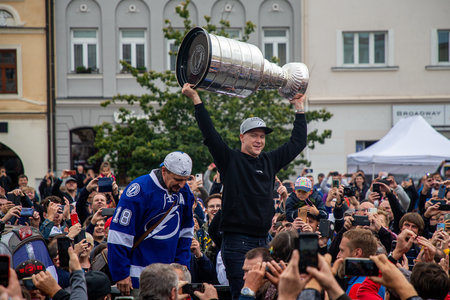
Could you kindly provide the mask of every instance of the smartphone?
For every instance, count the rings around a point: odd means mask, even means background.
[[[439,187],[438,193],[438,197],[439,199],[443,199],[445,198],[446,190],[446,185],[442,184]]]
[[[319,231],[322,237],[327,237],[329,238],[333,236],[334,234],[334,223],[329,220],[325,219],[321,219],[319,225]]]
[[[185,294],[194,295],[194,291],[199,291],[203,293],[204,292],[204,288],[203,283],[192,283],[188,284],[185,284],[182,288],[182,293]]]
[[[344,259],[344,274],[350,276],[378,276],[379,272],[378,268],[375,263],[371,260],[367,258],[348,258]]]
[[[352,225],[357,226],[370,226],[370,222],[368,218],[368,216],[353,215],[353,219]]]
[[[9,278],[10,264],[10,257],[7,255],[0,255],[0,285],[6,287],[8,287]]]
[[[337,176],[340,174],[337,172],[330,172],[330,176]]]
[[[22,217],[32,217],[34,212],[34,210],[35,209],[31,208],[22,207],[20,215]]]
[[[309,168],[307,169],[305,169],[305,173],[313,173],[313,169]]]
[[[197,181],[201,180],[202,182],[203,178],[203,174],[199,173],[198,172],[195,176],[196,181]]]
[[[446,203],[446,201],[444,200],[430,200],[433,205],[437,204],[441,205],[445,205]]]
[[[32,280],[32,277],[26,277],[22,279],[23,286],[28,290],[35,290],[37,289],[34,284]]]
[[[445,223],[438,223],[436,229],[437,230],[441,229],[444,230],[445,230]]]
[[[114,215],[115,209],[116,208],[103,208],[102,211],[101,215],[104,216],[110,217]]]
[[[71,240],[67,237],[61,237],[57,239],[58,253],[59,257],[60,267],[64,269],[68,269],[69,267],[69,259],[68,249],[71,245]]]
[[[70,215],[71,222],[72,226],[79,223],[79,221],[78,214],[76,212],[72,212]]]
[[[339,180],[332,180],[332,187],[340,188],[339,187]]]
[[[375,214],[377,214],[378,210],[377,212],[377,208],[368,208],[368,213]]]
[[[86,234],[85,229],[81,229],[80,233],[76,236],[74,238],[74,244],[78,244],[80,242],[84,239],[86,239]]]
[[[309,209],[305,206],[304,206],[300,208],[298,208],[298,217],[303,221],[306,223],[307,221],[307,209]]]
[[[108,177],[98,178],[98,192],[103,193],[108,192],[112,192],[112,185],[113,181],[112,178]]]
[[[450,205],[448,204],[440,204],[439,209],[439,210],[444,211],[450,211]]]
[[[76,170],[70,170],[66,172],[68,173],[67,174],[70,176],[75,176],[76,174]]]
[[[306,273],[306,266],[317,267],[318,265],[318,235],[315,233],[300,233],[298,241],[300,242],[298,247],[300,254],[299,269],[300,273]]]
[[[373,183],[372,190],[377,193],[381,196],[380,185],[377,183]]]

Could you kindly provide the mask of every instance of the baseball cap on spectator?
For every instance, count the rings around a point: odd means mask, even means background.
[[[170,152],[165,158],[164,161],[160,166],[165,166],[166,169],[175,174],[181,176],[188,176],[191,174],[192,168],[192,161],[188,154],[185,153],[180,151]]]
[[[77,182],[77,179],[75,177],[71,176],[67,178],[65,182],[66,183],[70,182],[71,181]]]
[[[298,177],[295,182],[294,185],[295,190],[301,190],[307,192],[311,191],[312,187],[312,183],[311,182],[308,178],[304,177]]]
[[[19,280],[27,277],[31,277],[32,275],[40,273],[42,271],[46,271],[45,265],[41,262],[37,260],[33,259],[31,259],[23,262],[18,265],[15,269],[16,272]]]
[[[87,287],[88,300],[95,300],[103,297],[111,293],[111,281],[105,273],[98,271],[90,271],[85,274],[85,276]]]
[[[257,117],[251,117],[253,118],[248,118],[241,123],[240,128],[240,133],[243,134],[251,130],[259,128],[264,129],[265,133],[268,134],[270,133],[274,130],[266,126],[266,124],[261,118]]]

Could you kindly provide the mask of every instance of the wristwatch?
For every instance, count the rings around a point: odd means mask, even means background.
[[[251,288],[245,287],[241,289],[241,295],[245,296],[249,296],[255,298],[256,296],[255,292],[250,289]]]

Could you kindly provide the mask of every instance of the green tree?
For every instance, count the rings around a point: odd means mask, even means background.
[[[95,127],[96,133],[95,145],[98,151],[89,161],[107,157],[115,170],[117,176],[122,184],[159,166],[168,152],[178,150],[188,153],[193,161],[193,172],[203,172],[213,160],[203,143],[203,139],[194,117],[194,107],[190,99],[182,95],[174,73],[170,71],[160,72],[152,70],[143,73],[122,61],[123,68],[131,73],[142,87],[148,89],[148,93],[142,96],[128,95],[117,95],[101,105],[106,106],[112,103],[124,103],[131,107],[139,107],[145,115],[144,118],[133,115],[130,109],[122,107],[119,111],[120,123],[114,125],[105,123]],[[289,139],[294,117],[291,106],[288,101],[280,97],[276,91],[261,90],[244,99],[199,91],[200,96],[209,112],[216,129],[231,148],[240,148],[239,133],[239,125],[245,118],[259,116],[275,131],[266,137],[266,152],[274,149]],[[189,17],[189,0],[176,7],[176,12],[184,21],[185,31],[174,30],[170,21],[166,20],[167,27],[163,29],[166,38],[175,40],[175,44],[179,45],[185,35],[192,27]],[[323,144],[327,138],[331,137],[331,129],[320,132],[314,130],[308,134],[308,148],[313,149],[316,143]],[[204,28],[210,33],[227,36],[226,30],[231,25],[226,21],[221,21],[219,26],[211,25],[209,16],[205,18],[207,24]],[[331,118],[332,114],[323,109],[318,111],[311,111],[306,113],[307,122],[318,121],[326,121]],[[284,179],[293,174],[293,167],[300,164],[309,166],[309,162],[305,160],[303,154],[280,172],[279,177]],[[246,22],[242,41],[247,41],[255,26],[252,22]]]

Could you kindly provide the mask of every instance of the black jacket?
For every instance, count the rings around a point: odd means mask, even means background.
[[[195,106],[195,116],[199,127],[203,135],[205,144],[208,148],[220,173],[223,184],[223,192],[222,215],[220,230],[224,232],[232,232],[246,234],[251,236],[266,237],[269,229],[274,212],[273,193],[275,176],[279,170],[293,160],[305,148],[307,135],[305,114],[296,114],[293,130],[289,141],[273,151],[263,152],[256,158],[243,153],[239,150],[231,150],[215,129],[207,111],[202,103]]]

